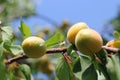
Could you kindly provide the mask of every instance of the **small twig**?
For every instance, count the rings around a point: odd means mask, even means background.
[[[65,53],[67,51],[67,47],[63,46],[63,47],[48,49],[46,52],[46,54],[50,54],[59,53]],[[7,59],[9,60],[4,63],[6,64],[10,64],[15,61],[17,61],[21,59],[25,59],[28,58],[25,54],[21,54],[21,55],[14,57],[10,59]],[[110,52],[117,53],[115,52],[120,52],[120,49],[116,48],[106,47],[108,46],[102,46],[102,49],[104,49]]]
[[[48,49],[46,52],[47,54],[56,53],[66,52],[67,51],[67,47],[63,46],[63,47],[56,48]]]
[[[108,51],[108,52],[112,52],[115,53],[120,52],[120,49],[119,48],[115,48],[104,46],[102,46],[102,49],[104,49]]]
[[[17,61],[21,59],[25,59],[28,58],[25,54],[21,54],[21,55],[16,56],[12,58],[5,62],[5,64],[10,64],[15,61]]]
[[[71,63],[73,62],[71,60],[66,53],[64,53],[62,54],[64,58],[66,61],[66,62]]]

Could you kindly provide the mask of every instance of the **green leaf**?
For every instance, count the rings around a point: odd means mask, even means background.
[[[21,53],[23,53],[22,47],[19,45],[11,45],[10,48],[10,50],[13,55],[17,55]]]
[[[108,57],[108,62],[106,66],[107,68],[107,70],[110,76],[111,80],[120,80],[120,61],[119,54],[117,52],[114,56],[113,54],[109,59]]]
[[[91,59],[89,57],[85,56],[80,56],[80,60],[82,65],[81,65],[83,73],[85,69],[86,70],[92,63]]]
[[[80,71],[74,74],[78,77],[76,78],[80,78],[78,79],[82,80],[82,75],[89,66],[90,68],[91,63],[92,65],[92,60],[87,56],[79,56],[80,58],[81,67],[81,71]]]
[[[6,65],[3,63],[4,55],[2,55],[0,57],[0,80],[7,80],[7,74]],[[2,52],[1,55],[3,52],[3,51],[1,47],[0,48],[0,52]]]
[[[56,67],[56,74],[59,80],[76,80],[76,78],[71,69],[69,63],[66,62],[64,58],[61,58],[59,62]]]
[[[103,74],[106,79],[107,80],[112,80],[110,78],[110,74],[109,76],[106,66],[102,64],[98,64],[99,68],[99,69]]]
[[[101,73],[101,71],[106,79],[106,80],[111,80],[109,75],[107,69],[105,65],[107,64],[108,61],[107,59],[107,51],[102,49],[98,54],[96,54],[97,56],[101,60],[101,63],[98,63],[98,70],[100,75]],[[102,64],[101,64],[102,63]]]
[[[113,34],[114,38],[118,40],[119,38],[120,40],[120,33],[118,31],[114,31]]]
[[[98,80],[97,77],[98,79],[97,73],[95,69],[93,64],[89,67],[88,67],[82,75],[82,80],[91,80],[89,79],[94,80]]]
[[[70,55],[72,51],[72,47],[73,48],[71,44],[67,49],[67,54]]]
[[[47,46],[48,47],[54,46],[58,44],[62,41],[64,40],[64,35],[62,33],[58,32],[59,33],[56,33],[47,40],[46,41],[45,43]]]
[[[1,58],[3,55],[3,43],[1,43],[0,46],[0,59],[3,59]]]
[[[18,77],[17,79],[16,74],[18,75],[18,73],[17,74],[16,71],[16,69],[9,69],[8,72],[8,76],[9,80],[21,80],[20,76],[19,79]],[[19,72],[19,70],[17,70],[17,72]]]
[[[0,61],[0,79],[3,80],[7,80],[7,74],[6,67],[4,63]]]
[[[13,32],[11,27],[2,27],[1,30],[2,39],[4,43],[5,46],[7,46],[11,45],[13,38]]]
[[[21,20],[21,24],[19,28],[19,29],[24,37],[24,38],[28,37],[33,33],[29,30],[31,29],[22,21]]]
[[[21,70],[24,75],[26,79],[27,80],[32,80],[31,71],[30,67],[28,65],[24,64],[20,65],[19,69]]]
[[[76,72],[74,73],[81,71],[81,67],[80,58],[78,56],[73,62],[73,72]]]
[[[106,66],[107,60],[107,51],[102,49],[103,50],[100,50],[98,54],[96,54],[99,59],[100,59],[104,66],[105,64]]]

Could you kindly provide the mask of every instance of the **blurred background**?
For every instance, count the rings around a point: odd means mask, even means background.
[[[20,22],[21,18],[30,28],[32,32],[32,35],[36,35],[44,38],[45,39],[46,39],[51,35],[59,31],[65,34],[66,36],[66,33],[69,27],[74,24],[80,22],[86,22],[88,25],[89,26],[97,31],[102,35],[104,40],[107,41],[113,39],[113,35],[112,34],[115,30],[119,32],[120,32],[120,0],[76,0],[73,1],[71,0],[29,0],[0,0],[0,20],[1,26],[9,26],[13,27],[13,29],[18,38],[21,38],[20,35],[21,34],[18,28],[20,26]],[[51,65],[55,63],[55,61],[51,62],[52,61],[49,55],[39,60],[35,61],[36,63],[31,66],[34,77],[35,75],[35,80],[53,80],[53,79],[55,76],[55,72],[54,70],[55,66],[53,65]],[[37,65],[43,65],[45,66],[39,66],[39,69]],[[56,55],[55,55],[51,57],[54,57],[54,59]],[[27,61],[29,62],[31,59]],[[43,59],[43,63],[42,60],[42,59]],[[47,66],[46,68],[44,67]]]
[[[64,24],[64,21],[68,23],[70,25],[74,24],[78,22],[85,22],[92,28],[96,30],[103,35],[108,39],[110,39],[110,36],[106,36],[106,34],[109,34],[114,29],[119,29],[115,26],[119,26],[116,24],[119,24],[119,17],[120,15],[119,8],[120,1],[118,0],[111,1],[107,0],[106,1],[100,0],[101,1],[91,0],[93,1],[85,0],[65,1],[61,0],[57,1],[55,0],[51,1],[43,0],[23,0],[25,1],[17,0],[1,0],[0,3],[0,19],[3,25],[12,25],[12,28],[13,26],[16,32],[19,30],[17,30],[20,23],[20,19],[22,16],[22,18],[25,22],[31,29],[34,35],[37,31],[44,29],[42,28],[49,29],[52,31]]]

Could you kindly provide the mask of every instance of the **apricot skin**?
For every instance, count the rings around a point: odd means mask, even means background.
[[[75,41],[75,45],[78,50],[82,53],[86,55],[90,55],[90,56],[100,51],[102,47],[103,43],[102,37],[101,37],[99,33],[92,29],[84,29],[80,31],[79,31],[77,35],[76,36]]]
[[[112,40],[108,42],[107,42],[106,46],[114,48],[120,48],[120,40]]]
[[[67,34],[67,38],[70,43],[75,44],[75,39],[76,35],[80,30],[84,29],[89,28],[87,24],[83,22],[80,22],[75,24],[68,30]]]
[[[23,50],[28,57],[33,58],[38,58],[42,56],[46,53],[46,46],[44,44],[45,41],[41,38],[40,37],[32,36],[30,37],[29,37],[24,40],[23,39],[22,46]]]

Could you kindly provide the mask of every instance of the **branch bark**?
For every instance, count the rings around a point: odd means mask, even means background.
[[[115,48],[104,46],[102,46],[102,49],[105,49],[106,51],[115,53],[120,52],[120,49],[119,48]]]
[[[49,49],[46,51],[46,54],[50,54],[59,53],[63,53],[67,51],[67,47],[64,46],[62,47]],[[21,59],[25,59],[28,58],[27,55],[23,54],[16,56],[7,60],[5,63],[6,64],[10,64],[15,61],[17,61]]]
[[[67,47],[65,46],[62,47],[49,49],[46,51],[46,54],[50,54],[61,53],[61,54],[66,52],[67,51]],[[28,58],[25,54],[21,54],[21,55],[14,57],[10,59],[7,59],[9,60],[4,63],[6,64],[10,64],[15,61],[17,61],[21,59],[25,59]],[[108,46],[102,46],[102,49],[104,49],[109,52],[114,52],[112,53],[120,52],[120,49],[116,48],[106,47]]]

